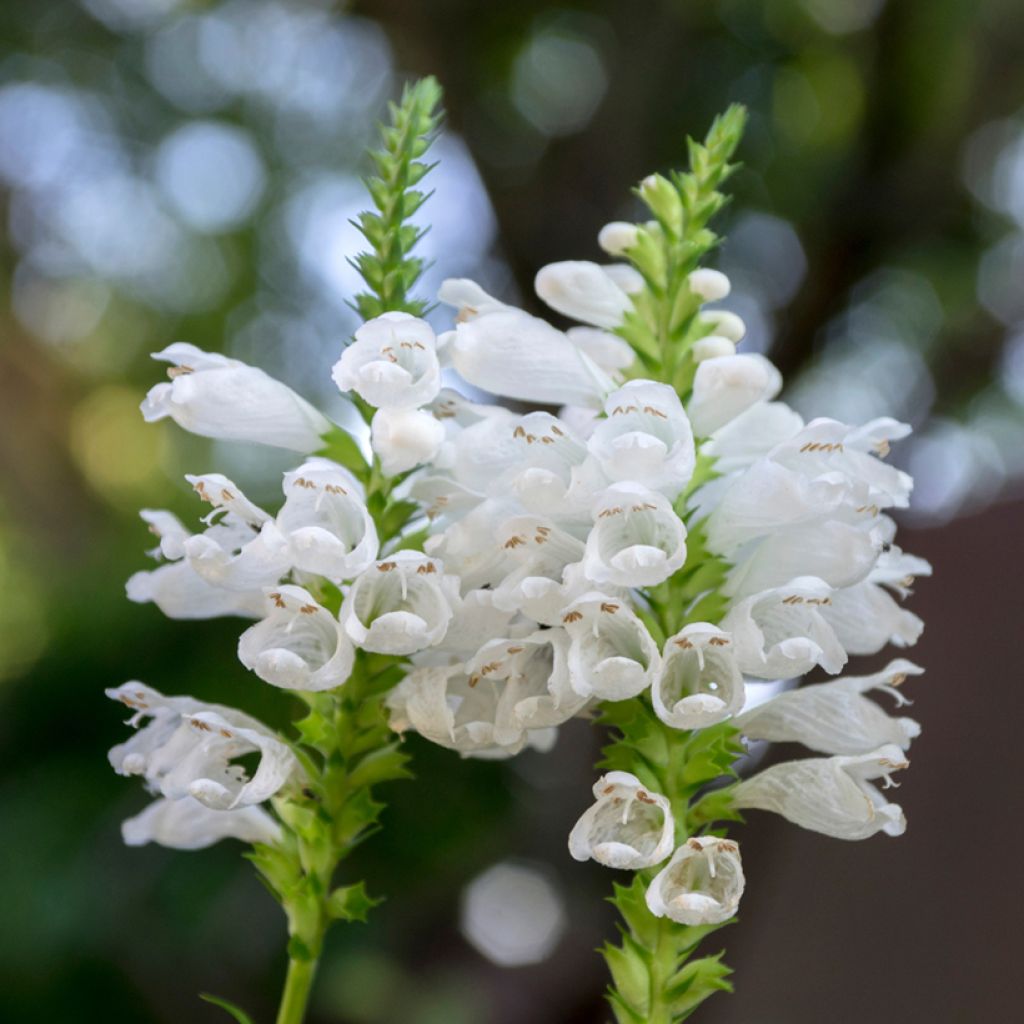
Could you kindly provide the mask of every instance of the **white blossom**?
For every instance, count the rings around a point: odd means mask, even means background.
[[[583,563],[585,575],[599,586],[610,584],[626,587],[652,586],[664,581],[685,563],[686,555],[686,528],[664,496],[637,484],[621,483],[604,490],[595,503],[593,512],[594,524],[587,540]]]
[[[263,619],[243,633],[238,643],[238,656],[243,665],[269,684],[287,689],[313,691],[329,690],[344,683],[351,673],[354,660],[354,647],[337,618],[315,601],[307,591],[295,585],[281,585],[267,593],[268,612]]]
[[[833,675],[846,663],[846,652],[824,613],[836,593],[825,582],[811,577],[796,578],[785,586],[770,589],[743,599],[733,606],[722,620],[721,628],[732,635],[739,667],[744,674],[765,679],[790,678],[804,674],[817,664]]]
[[[652,881],[646,892],[646,904],[655,917],[666,917],[681,924],[693,926],[722,924],[736,914],[745,884],[738,844],[732,840],[710,836],[691,837],[677,849],[669,862]]]
[[[565,334],[573,344],[596,365],[613,379],[620,379],[621,372],[632,366],[636,359],[635,350],[622,338],[606,330],[593,327],[577,326],[568,329]]]
[[[638,695],[650,685],[660,666],[660,656],[655,642],[642,622],[624,601],[595,591],[582,596],[566,609],[561,620],[571,640],[569,655],[570,679],[573,689],[582,696],[611,700],[622,700]]]
[[[666,641],[660,670],[652,688],[652,703],[657,716],[670,727],[686,730],[704,728],[725,720],[742,708],[745,698],[745,688],[730,635],[709,623],[691,623]]]
[[[712,334],[698,339],[693,345],[691,349],[692,356],[695,362],[699,363],[712,358],[726,357],[736,355],[736,343],[729,339],[720,335]]]
[[[260,589],[241,591],[227,590],[212,584],[198,574],[187,561],[176,561],[161,566],[154,570],[137,572],[126,581],[126,596],[135,603],[154,603],[167,618],[186,620],[200,620],[224,616],[237,616],[257,619],[263,612],[263,595]]]
[[[671,499],[676,497],[691,479],[695,465],[694,441],[690,423],[674,390],[666,385],[651,381],[634,380],[613,391],[605,401],[606,418],[597,424],[587,446],[609,478],[615,481],[636,481],[661,492]]]
[[[875,689],[891,692],[910,675],[919,675],[924,671],[909,661],[896,659],[880,672],[860,677],[849,676],[784,692],[737,717],[735,723],[748,738],[778,742],[798,742],[818,752],[839,755],[859,755],[885,745],[894,745],[905,751],[920,732],[920,725],[909,717],[891,717],[876,703],[863,695]]]
[[[354,391],[368,403],[378,408],[393,409],[415,408],[431,402],[440,391],[441,381],[436,339],[433,329],[424,321],[404,312],[387,312],[365,323],[355,332],[354,341],[345,348],[333,371],[333,379],[341,391]]]
[[[731,285],[728,277],[722,272],[709,268],[699,268],[688,275],[687,282],[691,291],[701,298],[702,302],[713,302],[726,298],[731,290]]]
[[[687,407],[687,412],[696,434],[701,437],[707,437],[759,401],[768,401],[780,391],[782,382],[778,370],[764,357],[758,354],[739,354],[708,359],[699,363],[694,377],[692,397]],[[719,324],[715,333],[724,334]]]
[[[883,587],[869,580],[834,592],[828,607],[822,609],[823,617],[848,653],[854,655],[874,654],[890,642],[900,647],[911,646],[917,642],[925,625],[917,615],[901,607]]]
[[[398,732],[413,729],[430,741],[468,756],[492,758],[513,756],[528,745],[547,750],[554,741],[555,731],[549,728],[529,730],[516,721],[507,702],[503,703],[506,687],[503,681],[470,676],[462,664],[447,666],[430,666],[413,669],[388,695],[387,705],[391,713],[390,724]]]
[[[173,801],[190,796],[216,811],[264,803],[301,772],[292,750],[254,718],[231,708],[203,703],[189,697],[167,697],[135,681],[106,691],[108,696],[123,703],[135,712],[129,723],[136,726],[145,718],[150,720],[127,741],[109,750],[110,765],[121,775],[142,775],[151,787]],[[254,751],[260,754],[259,764],[251,779],[235,760]]]
[[[276,527],[285,538],[289,561],[296,569],[324,576],[336,582],[354,577],[371,565],[378,555],[378,537],[375,524],[364,503],[362,488],[350,473],[329,459],[313,458],[283,476],[285,501],[276,519]]]
[[[581,861],[592,859],[611,868],[637,870],[658,864],[671,854],[674,841],[674,818],[667,798],[646,788],[635,775],[622,771],[612,771],[598,779],[593,788],[595,802],[581,817],[570,833],[569,850],[574,859]]]
[[[407,655],[439,643],[443,639],[453,615],[453,607],[458,598],[455,579],[445,575],[442,563],[418,552],[402,549],[370,566],[354,581],[341,611],[341,620],[351,640],[365,650],[386,654]]]
[[[598,244],[605,252],[614,257],[622,257],[628,249],[635,245],[638,237],[639,230],[637,225],[627,222],[617,221],[605,224],[598,235]]]
[[[300,452],[312,452],[322,447],[322,438],[331,428],[331,423],[311,405],[284,384],[258,369],[222,355],[207,353],[187,343],[175,343],[152,357],[173,364],[168,371],[171,380],[152,387],[140,407],[145,420],[150,423],[169,416],[182,427],[197,435],[225,440],[257,442]]]
[[[891,774],[908,766],[902,750],[895,745],[887,745],[861,755],[806,759],[777,764],[738,784],[732,792],[736,809],[759,809],[773,811],[802,827],[841,839],[854,840],[867,838],[881,831],[894,836],[902,834],[907,826],[901,807],[887,801],[873,781],[883,778],[887,787],[892,786]]]
[[[154,842],[165,847],[181,850],[195,850],[205,848],[223,839],[231,838],[250,843],[276,844],[280,839],[281,828],[268,813],[258,806],[246,806],[228,810],[214,810],[190,796],[178,799],[160,798],[152,802],[139,814],[124,821],[121,827],[123,841],[130,846],[139,846]]]
[[[419,465],[432,461],[440,449],[445,437],[444,427],[433,415],[422,409],[378,409],[371,421],[371,448],[380,460],[382,472],[392,477],[408,471]]]
[[[545,266],[536,275],[534,283],[536,293],[549,307],[575,320],[601,328],[614,329],[621,324],[626,312],[632,308],[632,302],[627,293],[604,268],[595,263],[584,261],[563,261]]]
[[[742,318],[732,312],[724,310],[705,310],[698,314],[698,319],[700,323],[711,328],[712,332],[731,341],[735,344],[740,342],[746,334],[746,326]]]

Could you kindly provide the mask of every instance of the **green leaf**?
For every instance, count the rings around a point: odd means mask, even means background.
[[[238,1007],[225,999],[206,993],[200,993],[199,998],[224,1010],[240,1024],[254,1024],[252,1018],[246,1013]]]
[[[330,895],[327,902],[328,913],[335,919],[365,923],[369,910],[380,903],[383,899],[370,897],[366,891],[364,881],[348,886],[336,888]]]

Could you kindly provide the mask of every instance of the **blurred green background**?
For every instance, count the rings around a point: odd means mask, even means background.
[[[5,295],[0,365],[0,1021],[217,1022],[227,1018],[195,998],[200,989],[231,998],[269,1022],[283,967],[283,921],[230,843],[195,855],[121,846],[118,823],[146,802],[138,787],[110,773],[104,751],[123,735],[122,714],[101,693],[128,678],[237,705],[284,725],[290,702],[246,673],[233,657],[239,622],[177,623],[123,598],[123,579],[148,563],[139,507],[171,507],[191,523],[200,514],[182,474],[220,470],[272,504],[286,456],[194,440],[166,423],[145,427],[136,406],[160,373],[147,354],[180,339],[262,365],[335,414],[342,408],[327,371],[355,323],[346,303],[359,284],[348,262],[360,242],[348,220],[362,207],[363,153],[383,104],[409,75],[436,73],[447,91],[448,129],[437,145],[424,294],[446,276],[468,275],[536,310],[529,282],[545,261],[597,257],[596,232],[606,220],[637,214],[628,189],[646,173],[680,163],[686,133],[698,134],[730,100],[748,103],[752,116],[718,264],[735,282],[728,304],[749,322],[748,350],[766,351],[788,375],[788,397],[806,415],[901,416],[918,431],[894,455],[918,480],[905,546],[937,562],[914,607],[930,626],[916,657],[930,668],[915,712],[927,725],[904,796],[912,827],[906,840],[848,846],[758,818],[741,832],[750,881],[742,926],[722,933],[738,972],[738,995],[709,1004],[701,1020],[724,1022],[967,1022],[1006,1010],[1022,942],[1012,909],[1020,900],[1021,822],[1003,820],[1019,715],[1020,481],[1024,471],[1024,9],[1019,0],[717,0],[567,3],[400,0],[344,4],[304,0],[55,0],[0,6],[0,283]],[[334,935],[314,1009],[317,1024],[506,1024],[604,1021],[602,963],[592,952],[611,928],[607,873],[569,860],[564,837],[587,800],[597,742],[585,724],[573,723],[552,753],[500,765],[465,762],[414,741],[418,781],[392,786],[385,829],[348,869],[388,898],[369,923]]]

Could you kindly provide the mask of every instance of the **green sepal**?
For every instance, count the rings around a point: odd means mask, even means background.
[[[361,881],[354,884],[334,889],[327,900],[327,909],[329,916],[333,919],[365,923],[369,910],[383,902],[382,898],[370,897],[365,888],[365,883]]]
[[[365,481],[369,471],[369,466],[360,449],[358,444],[350,434],[339,426],[334,426],[330,432],[323,437],[323,445],[318,454],[340,464],[349,470],[361,481]]]
[[[240,1024],[254,1024],[252,1018],[244,1011],[234,1004],[227,1000],[208,993],[199,993],[199,998],[204,1001],[220,1008],[224,1010]]]
[[[722,960],[723,952],[688,962],[674,976],[665,991],[665,998],[675,1019],[681,1021],[692,1015],[702,1002],[715,993],[721,991],[730,992],[734,989],[727,977],[733,972]]]

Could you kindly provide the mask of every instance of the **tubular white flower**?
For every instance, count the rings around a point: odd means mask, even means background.
[[[378,537],[375,524],[365,505],[361,487],[351,474],[329,459],[313,458],[283,476],[285,501],[277,517],[276,526],[286,539],[289,557],[293,565],[300,570],[325,576],[336,582],[354,577],[371,565],[378,554]]]
[[[756,543],[742,558],[730,573],[724,592],[731,596],[741,597],[779,586],[800,575],[811,575],[823,580],[835,589],[850,586],[866,578],[873,569],[883,543],[876,535],[870,522],[848,523],[837,520],[826,520],[815,524],[778,531]]]
[[[778,742],[798,742],[817,752],[836,755],[862,755],[884,745],[894,745],[905,751],[921,731],[920,725],[909,717],[890,717],[875,703],[862,695],[876,688],[890,693],[911,674],[918,675],[924,671],[909,661],[896,659],[880,672],[862,677],[850,676],[785,692],[738,716],[735,723],[748,738]]]
[[[628,295],[599,264],[586,261],[562,261],[545,266],[536,274],[534,284],[536,293],[549,307],[575,320],[601,328],[613,329],[621,325],[626,312],[633,307]]]
[[[712,328],[713,333],[721,336],[737,344],[743,339],[746,333],[746,326],[743,320],[737,314],[724,310],[708,310],[701,312],[698,316],[701,323]]]
[[[687,411],[695,433],[702,438],[709,436],[756,403],[769,400],[779,393],[783,381],[779,372],[765,357],[758,354],[739,354],[703,360],[698,366],[694,377],[693,390]],[[725,335],[719,326],[716,332]]]
[[[354,660],[354,647],[339,622],[329,611],[318,604],[306,590],[294,585],[282,585],[267,593],[268,612],[261,621],[244,632],[237,643],[240,662],[266,682],[281,688],[316,692],[331,689],[344,683],[351,673]]]
[[[365,570],[353,583],[341,612],[341,621],[352,642],[365,650],[386,654],[407,655],[437,644],[444,638],[458,598],[456,579],[445,575],[443,564],[416,551],[401,550]]]
[[[134,603],[154,603],[167,618],[183,620],[202,620],[224,616],[236,616],[250,618],[259,618],[263,608],[262,590],[232,591],[213,585],[198,575],[186,560],[164,564],[155,570],[135,572],[126,583],[126,596]]]
[[[846,652],[824,614],[836,593],[825,582],[811,577],[793,579],[789,584],[745,598],[731,608],[722,621],[721,628],[732,635],[739,667],[744,674],[766,679],[790,678],[802,675],[818,664],[831,674],[837,673],[847,661]]]
[[[271,520],[271,516],[248,499],[230,479],[218,472],[198,475],[186,474],[185,478],[202,500],[212,506],[212,510],[204,521],[211,522],[220,517],[216,514],[221,510],[227,514],[232,514],[238,520],[249,524],[257,529]]]
[[[571,688],[567,660],[569,639],[562,629],[546,629],[516,639],[496,639],[484,644],[466,666],[470,687],[484,681],[505,683],[498,702],[494,733],[499,742],[512,742],[523,731],[559,726],[580,712],[589,701]]]
[[[171,381],[152,387],[140,407],[145,420],[150,423],[169,416],[183,428],[201,436],[225,440],[256,442],[300,452],[312,452],[323,446],[322,436],[331,429],[331,423],[311,405],[287,386],[259,369],[223,356],[207,353],[189,344],[175,343],[152,357],[173,364],[168,371]]]
[[[433,400],[440,391],[441,381],[436,339],[433,329],[424,321],[404,312],[387,312],[365,323],[355,333],[353,342],[345,348],[333,369],[333,379],[341,391],[354,391],[376,408],[405,409],[420,407]]]
[[[275,583],[292,566],[288,541],[273,522],[266,523],[255,533],[253,527],[230,513],[202,533],[188,538],[183,545],[188,563],[199,576],[213,586],[236,591],[250,591]]]
[[[445,279],[437,291],[437,298],[441,302],[456,309],[456,321],[461,322],[496,312],[515,310],[516,308],[500,301],[489,294],[474,281],[467,279]]]
[[[597,239],[599,247],[613,257],[621,257],[636,243],[639,231],[638,225],[628,222],[617,221],[606,224],[600,231]]]
[[[124,821],[121,827],[123,840],[127,846],[140,846],[152,842],[171,849],[184,850],[203,849],[223,839],[231,838],[250,843],[276,844],[281,838],[281,828],[268,813],[258,806],[249,806],[228,810],[215,810],[189,796],[174,800],[160,798],[151,803],[139,814]]]
[[[582,696],[611,700],[623,700],[637,695],[649,686],[660,668],[660,656],[655,642],[642,622],[623,601],[601,593],[589,592],[572,603],[562,616],[562,622],[571,640],[569,655],[570,679],[573,689]]]
[[[383,472],[390,476],[398,475],[433,460],[439,451],[445,437],[444,426],[428,412],[420,409],[378,409],[371,421],[371,447],[380,460]]]
[[[742,708],[745,700],[745,687],[729,634],[709,623],[691,623],[666,642],[660,670],[652,688],[652,701],[655,712],[662,721],[673,728],[685,730],[704,728],[725,720]]]
[[[909,765],[899,747],[888,745],[861,755],[806,759],[777,764],[738,784],[732,792],[736,809],[757,809],[773,811],[802,827],[840,839],[855,840],[867,838],[881,831],[894,837],[905,832],[906,822],[902,809],[886,800],[872,780],[884,778],[887,786],[893,785],[890,774]]]
[[[690,423],[675,391],[667,385],[647,380],[633,380],[611,393],[605,401],[606,418],[598,423],[588,442],[588,448],[610,479],[637,481],[674,499],[692,478],[695,465],[694,441]]]
[[[625,587],[653,586],[665,580],[684,564],[686,557],[686,527],[675,513],[670,502],[663,495],[636,484],[620,483],[605,490],[594,504],[594,525],[588,537],[583,561],[584,575],[600,586],[608,583]]]
[[[663,861],[672,851],[674,840],[674,820],[669,802],[665,797],[644,787],[635,775],[622,771],[612,771],[598,779],[592,790],[596,801],[581,817],[570,833],[568,844],[571,855],[578,861],[594,860],[608,867],[631,870],[650,867]]]
[[[175,562],[184,556],[184,541],[193,534],[173,513],[165,510],[142,509],[139,514],[148,527],[150,533],[158,539],[158,547],[146,553],[155,558],[161,557]]]
[[[655,917],[666,917],[681,924],[693,926],[722,924],[736,914],[745,886],[745,882],[738,844],[732,840],[710,836],[691,837],[676,850],[669,862],[652,881],[646,892],[646,904]]]
[[[722,272],[709,268],[700,268],[689,273],[687,280],[690,290],[705,302],[712,302],[726,298],[731,290],[731,285],[728,277]]]
[[[783,442],[793,438],[804,426],[802,417],[783,402],[759,402],[716,431],[702,446],[702,452],[714,458],[717,472],[728,474],[748,467]]]
[[[530,402],[598,407],[604,395],[613,387],[611,380],[561,332],[542,320],[510,306],[474,314],[463,307],[459,314],[467,316],[457,326],[450,348],[452,364],[464,380],[491,393]]]
[[[449,666],[431,666],[414,669],[387,696],[387,705],[391,713],[390,724],[398,732],[412,729],[430,741],[468,756],[493,758],[513,756],[528,745],[547,750],[553,740],[554,729],[527,730],[519,727],[506,715],[501,726],[497,725],[506,686],[502,682],[479,678],[474,682],[466,672],[464,665]]]
[[[270,798],[302,771],[291,749],[258,721],[241,712],[222,706],[205,704],[190,697],[167,697],[135,681],[106,691],[107,696],[122,702],[135,712],[129,724],[136,725],[145,718],[151,719],[130,740],[109,750],[110,764],[121,775],[142,775],[152,788],[173,801],[190,795],[208,807],[221,811],[258,804]],[[258,769],[250,779],[235,760],[254,751],[261,753]]]
[[[865,582],[835,591],[829,606],[822,609],[824,617],[847,652],[852,655],[874,654],[889,643],[903,648],[917,643],[925,625],[918,616],[901,607],[884,588],[870,581]]]

